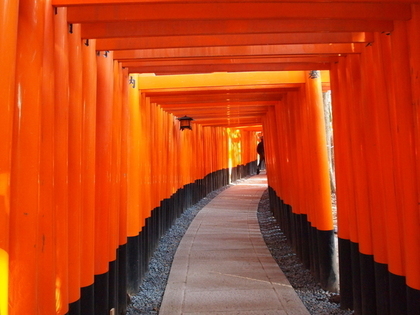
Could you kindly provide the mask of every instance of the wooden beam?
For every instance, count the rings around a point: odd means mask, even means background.
[[[255,115],[263,115],[268,110],[265,108],[261,108],[257,110],[255,109],[250,109],[245,106],[243,108],[239,109],[232,110],[228,108],[222,109],[213,109],[209,108],[203,109],[194,109],[193,112],[189,112],[190,115],[194,114],[194,120],[200,119],[216,117],[243,117],[241,118],[250,117],[255,117]],[[184,108],[175,108],[168,111],[177,116],[182,115],[186,112]]]
[[[139,88],[144,95],[151,98],[158,96],[175,95],[189,95],[207,93],[226,93],[229,91],[236,91],[236,92],[252,90],[258,90],[262,92],[266,90],[271,89],[281,90],[285,92],[294,91],[298,90],[302,85],[297,83],[278,83],[276,84],[261,84],[249,85],[251,86],[245,84],[237,86],[233,86],[227,85],[219,86],[195,87],[166,88],[165,87],[161,88],[146,89],[140,84]],[[228,103],[233,106],[240,105],[240,103],[232,102],[232,101]],[[176,75],[175,77],[180,77],[183,75]],[[243,73],[244,76],[250,73]],[[161,77],[151,77],[154,78],[163,78]],[[137,76],[140,77],[141,75]]]
[[[260,71],[292,71],[309,70],[307,71],[316,70],[331,70],[331,66],[330,63],[290,63],[268,64],[263,64],[251,64],[229,65],[201,65],[179,66],[161,66],[139,67],[128,67],[129,73],[151,73],[159,75],[188,74],[222,72],[237,72]]]
[[[258,117],[246,119],[236,118],[237,119],[232,118],[226,119],[225,117],[221,117],[218,119],[209,119],[207,120],[203,119],[196,122],[204,126],[222,127],[229,128],[234,128],[245,127],[249,125],[252,126],[256,124],[261,124],[262,122],[262,117]]]
[[[158,104],[165,110],[168,109],[172,110],[181,107],[185,109],[187,108],[198,109],[205,109],[210,107],[215,108],[224,108],[228,107],[235,110],[244,106],[256,108],[265,107],[275,105],[276,101],[238,101],[236,102],[210,103],[185,103],[180,106],[176,105],[162,103]]]
[[[290,86],[297,87],[305,83],[307,74],[303,71],[294,71],[284,72],[268,71],[266,72],[227,73],[198,74],[193,76],[187,75],[165,76],[142,75],[136,76],[137,79],[136,86],[143,91],[156,91],[161,90],[166,91],[170,91],[186,89],[191,90],[206,90],[213,89],[230,90],[246,88],[247,89],[253,89],[261,87],[270,86],[274,88],[280,88]]]
[[[158,97],[162,98],[183,97],[186,95],[199,96],[206,98],[210,98],[214,95],[219,95],[221,94],[230,95],[234,93],[240,95],[247,95],[247,93],[278,93],[280,90],[285,91],[290,91],[291,86],[294,89],[301,87],[301,84],[291,83],[279,83],[275,84],[246,85],[234,86],[209,86],[206,88],[190,88],[174,89],[170,88],[154,89],[146,89],[140,88],[142,92],[147,97],[153,98]],[[239,105],[231,101],[228,103],[234,106]],[[175,77],[181,77],[180,75]]]
[[[83,23],[81,35],[83,39],[105,38],[138,37],[161,36],[172,36],[175,34],[179,36],[190,35],[254,34],[297,33],[309,32],[311,33],[320,32],[389,32],[393,30],[394,26],[392,21],[378,20],[354,20],[350,19],[336,20],[327,19],[323,20],[307,19],[309,20],[295,19],[290,20],[270,19],[259,20],[253,19],[247,20],[210,20],[150,21],[127,21],[92,23]]]
[[[185,3],[164,3],[157,2],[153,3],[121,4],[110,5],[72,6],[68,8],[68,22],[73,23],[81,23],[146,20],[196,20],[251,19],[334,19],[338,20],[347,19],[374,20],[407,20],[411,18],[410,4],[400,3],[377,3],[367,2],[363,3],[339,2],[301,2],[297,3],[287,2],[249,2],[245,4],[238,2],[207,2],[199,3],[195,2]]]
[[[217,58],[210,56],[206,59],[175,59],[171,58],[159,59],[134,60],[122,61],[121,63],[123,67],[149,67],[172,66],[210,65],[232,65],[255,64],[273,64],[296,63],[324,63],[339,62],[340,57],[325,56],[319,55],[306,55],[305,56],[273,57],[264,57],[254,58],[250,57],[236,58],[229,57]]]
[[[362,32],[350,32],[348,33],[291,33],[261,34],[233,34],[211,35],[173,36],[138,37],[132,38],[116,38],[98,39],[96,43],[97,50],[118,50],[172,48],[190,47],[223,46],[262,45],[297,44],[339,43],[364,42],[373,42],[373,34]]]
[[[142,3],[152,3],[157,2],[162,3],[181,2],[185,3],[194,2],[201,2],[200,0],[185,0],[181,1],[177,0],[84,0],[81,4],[81,0],[52,0],[52,6],[70,6],[93,5],[120,4],[124,4],[131,3],[135,4]],[[350,2],[355,3],[362,2],[366,2],[366,0],[329,0],[329,2],[337,2],[335,3],[344,2]],[[394,0],[369,0],[369,2],[380,3],[388,3],[397,2]],[[398,2],[405,3],[420,3],[420,0],[398,0]],[[246,3],[249,2],[255,2],[255,0],[236,0],[236,2]],[[288,0],[287,2],[294,3],[303,2],[305,1],[299,0]],[[212,2],[218,3],[220,2],[224,2],[227,0],[213,0]],[[325,2],[325,0],[314,0],[311,2]],[[206,0],[202,2],[208,1]]]
[[[221,103],[225,103],[227,107],[230,102],[241,102],[276,101],[281,100],[285,92],[281,90],[275,91],[268,91],[264,92],[251,90],[250,92],[236,93],[232,92],[232,93],[207,94],[197,95],[183,95],[163,97],[155,97],[151,98],[151,101],[160,104],[164,105],[173,106],[192,103],[198,104]]]
[[[327,44],[301,45],[261,45],[235,46],[187,48],[161,49],[154,49],[114,51],[114,59],[123,61],[127,61],[131,59],[149,59],[166,58],[198,58],[221,57],[234,57],[239,56],[243,57],[250,56],[272,57],[284,55],[305,55],[312,54],[335,55],[361,53],[361,44],[339,44],[331,45]]]

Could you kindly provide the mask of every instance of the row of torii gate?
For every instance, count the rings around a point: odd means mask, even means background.
[[[260,135],[264,134],[271,209],[304,264],[326,289],[341,292],[341,307],[354,309],[356,314],[420,314],[420,299],[419,123],[420,88],[420,0],[240,1],[102,0],[3,0],[0,6],[0,153],[0,314],[125,314],[127,293],[135,293],[157,241],[182,212],[211,191],[256,172],[256,147]],[[325,128],[334,130],[334,157],[336,177],[338,252],[335,247]],[[325,126],[322,92],[332,92],[332,126]],[[194,119],[192,130],[179,131],[179,118],[187,114]],[[339,270],[334,263],[339,254]]]

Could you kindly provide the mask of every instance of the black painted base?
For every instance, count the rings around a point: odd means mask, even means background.
[[[118,256],[118,303],[117,307],[118,311],[118,314],[126,314],[127,302],[127,244],[119,246],[117,258]]]
[[[69,310],[68,315],[80,315],[81,313],[81,301],[79,300],[69,304]]]
[[[407,288],[405,282],[405,277],[396,275],[389,272],[389,282],[390,304],[390,314],[395,315],[407,315],[407,294],[406,296]]]
[[[360,265],[361,289],[362,314],[377,314],[376,309],[376,294],[375,279],[374,260],[373,255],[367,255],[360,253],[360,259],[359,257]]]
[[[353,309],[353,301],[352,278],[351,250],[351,242],[346,239],[338,238],[338,243],[339,259],[340,261],[339,266],[340,288],[340,309]]]
[[[352,280],[353,302],[353,308],[356,314],[362,314],[362,302],[361,289],[360,262],[359,247],[358,243],[351,242],[350,245],[351,258],[352,270]]]
[[[345,240],[339,238],[340,274],[340,286],[341,308],[346,309],[353,309],[355,314],[401,315],[420,315],[420,291],[406,286],[406,277],[393,274],[388,271],[388,265],[375,262],[372,255],[365,255],[360,253],[358,244]]]
[[[118,264],[116,260],[114,261],[109,262],[108,281],[108,308],[109,310],[114,309],[116,314],[118,313],[118,269]]]
[[[94,280],[95,278],[94,284],[95,282],[94,291],[94,305],[95,315],[98,314],[109,314],[109,303],[108,299],[109,285],[109,278],[108,273],[103,273],[105,274],[95,275]]]
[[[407,287],[407,293],[406,291],[407,299],[407,313],[410,315],[420,315],[420,290],[417,290],[410,287]]]
[[[94,286],[93,284],[91,285],[86,287],[82,287],[81,290],[81,312],[83,315],[87,315],[94,314]]]
[[[327,231],[320,231],[309,222],[306,215],[293,213],[292,207],[281,200],[270,186],[269,188],[270,207],[276,220],[284,234],[300,260],[306,268],[310,269],[315,279],[320,282],[323,289],[333,292],[338,292],[338,269],[336,261],[335,237],[333,230]]]
[[[308,225],[307,216],[306,214],[301,214],[300,217],[301,218],[300,222],[301,228],[300,227],[302,241],[301,246],[302,244],[302,255],[301,260],[305,268],[308,269],[310,268],[310,263],[311,259],[310,256],[309,235]]]
[[[320,279],[321,287],[325,290],[332,292],[338,292],[338,281],[337,276],[338,272],[338,268],[336,260],[335,238],[333,230],[325,231],[316,230],[317,234],[317,243],[319,262],[319,267]]]
[[[132,237],[128,237],[127,240],[127,246],[126,244],[127,250],[127,267],[128,265],[126,277],[127,285],[127,292],[132,295],[138,292],[139,287],[140,283],[139,264],[139,236]]]
[[[390,315],[389,308],[389,286],[388,265],[375,262],[374,263],[375,282],[376,300],[376,310],[377,314]]]

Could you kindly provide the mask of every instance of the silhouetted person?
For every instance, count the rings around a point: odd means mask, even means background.
[[[257,152],[259,155],[260,156],[259,163],[257,166],[257,174],[259,174],[261,169],[262,163],[265,162],[264,145],[263,141],[263,137],[261,137],[261,141],[258,143],[257,148]]]

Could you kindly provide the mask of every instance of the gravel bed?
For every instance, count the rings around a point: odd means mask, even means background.
[[[318,282],[314,278],[309,270],[304,268],[289,244],[286,237],[281,230],[270,210],[268,194],[268,189],[263,194],[260,202],[257,214],[260,226],[261,232],[268,248],[279,266],[287,278],[297,294],[305,306],[311,314],[337,314],[348,315],[353,314],[353,311],[340,309],[339,304],[339,295],[323,290]]]
[[[348,310],[341,310],[338,303],[332,302],[338,298],[338,295],[322,290],[320,286],[314,279],[309,271],[303,267],[292,250],[272,215],[269,204],[268,195],[268,190],[266,190],[261,199],[258,210],[258,218],[262,234],[269,250],[302,301],[311,314],[338,314],[349,315],[354,313]],[[191,222],[200,210],[222,191],[230,186],[227,186],[213,192],[208,195],[198,203],[184,211],[184,212],[171,228],[161,239],[149,263],[149,270],[145,275],[138,294],[130,297],[131,301],[127,308],[127,315],[135,315],[158,314],[172,263],[177,247]]]

